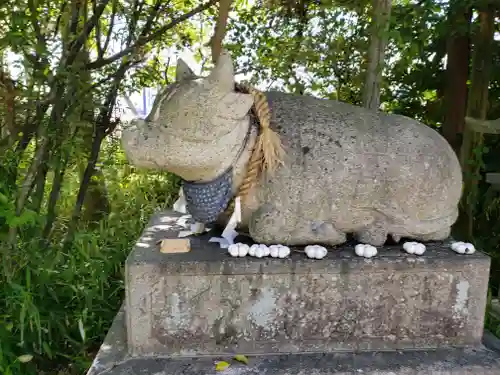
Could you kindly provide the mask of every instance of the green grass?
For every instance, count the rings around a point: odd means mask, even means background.
[[[123,264],[133,244],[154,211],[171,205],[179,186],[169,176],[129,172],[122,162],[110,160],[106,163],[105,170],[108,189],[112,206],[112,213],[96,227],[80,227],[71,251],[63,252],[58,244],[64,232],[65,219],[69,217],[75,197],[78,180],[76,175],[68,175],[59,210],[60,221],[53,245],[46,250],[40,250],[35,240],[24,240],[14,254],[9,254],[9,263],[4,250],[2,262],[3,268],[0,272],[0,375],[58,374],[84,374],[103,340],[123,299]],[[32,357],[29,362],[21,362]]]

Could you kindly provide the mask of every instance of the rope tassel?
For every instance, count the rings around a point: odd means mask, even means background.
[[[246,176],[239,188],[238,195],[243,203],[251,189],[263,172],[272,175],[283,162],[285,154],[279,135],[270,128],[270,109],[265,94],[246,84],[237,84],[235,88],[239,91],[251,94],[254,99],[254,110],[260,125],[260,131],[250,158],[248,163]],[[228,207],[229,214],[234,210],[234,199]]]
[[[245,91],[252,95],[254,99],[255,112],[260,125],[260,132],[254,149],[252,155],[252,161],[261,163],[261,171],[273,174],[279,165],[283,164],[284,154],[285,154],[279,135],[270,128],[270,111],[267,99],[265,94],[246,84],[241,84],[237,86],[240,90]]]

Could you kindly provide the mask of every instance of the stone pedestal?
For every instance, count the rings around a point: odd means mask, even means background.
[[[310,260],[297,248],[288,259],[232,258],[216,244],[208,243],[211,233],[191,238],[192,251],[182,254],[161,254],[158,241],[168,238],[177,238],[178,230],[185,230],[181,215],[167,212],[153,218],[128,258],[126,265],[126,302],[88,374],[215,374],[214,360],[230,360],[235,353],[250,356],[250,366],[233,365],[228,372],[235,374],[322,374],[433,375],[500,374],[500,356],[483,346],[482,342],[490,259],[482,253],[459,255],[450,250],[447,244],[431,244],[423,256],[408,255],[398,246],[385,246],[374,259],[357,258],[352,244],[333,250],[323,260]]]
[[[367,259],[356,256],[351,245],[333,250],[323,260],[310,260],[302,253],[295,253],[288,259],[232,258],[216,244],[208,242],[209,234],[191,238],[192,251],[182,254],[162,254],[156,242],[165,238],[176,238],[180,228],[175,224],[179,215],[168,214],[156,216],[127,260],[126,277],[129,347],[134,356],[151,354],[177,356],[230,354],[236,352],[249,354],[315,352],[330,352],[342,350],[374,350],[432,348],[447,346],[468,346],[480,343],[483,330],[490,259],[480,252],[468,256],[455,254],[446,244],[432,244],[423,256],[410,255],[401,250],[401,245],[381,249],[375,258]]]

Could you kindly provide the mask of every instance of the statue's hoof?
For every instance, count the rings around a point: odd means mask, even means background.
[[[423,255],[426,250],[426,248],[424,244],[416,242],[406,242],[403,244],[403,248],[408,254]]]
[[[362,257],[369,258],[373,257],[373,256],[377,255],[377,251],[376,247],[373,246],[368,244],[359,244],[355,246],[355,254]]]

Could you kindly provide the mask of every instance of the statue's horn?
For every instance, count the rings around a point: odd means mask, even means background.
[[[231,57],[228,52],[223,51],[219,57],[215,66],[209,76],[209,79],[215,82],[220,86],[226,89],[231,90],[234,85],[234,72],[233,63]]]

